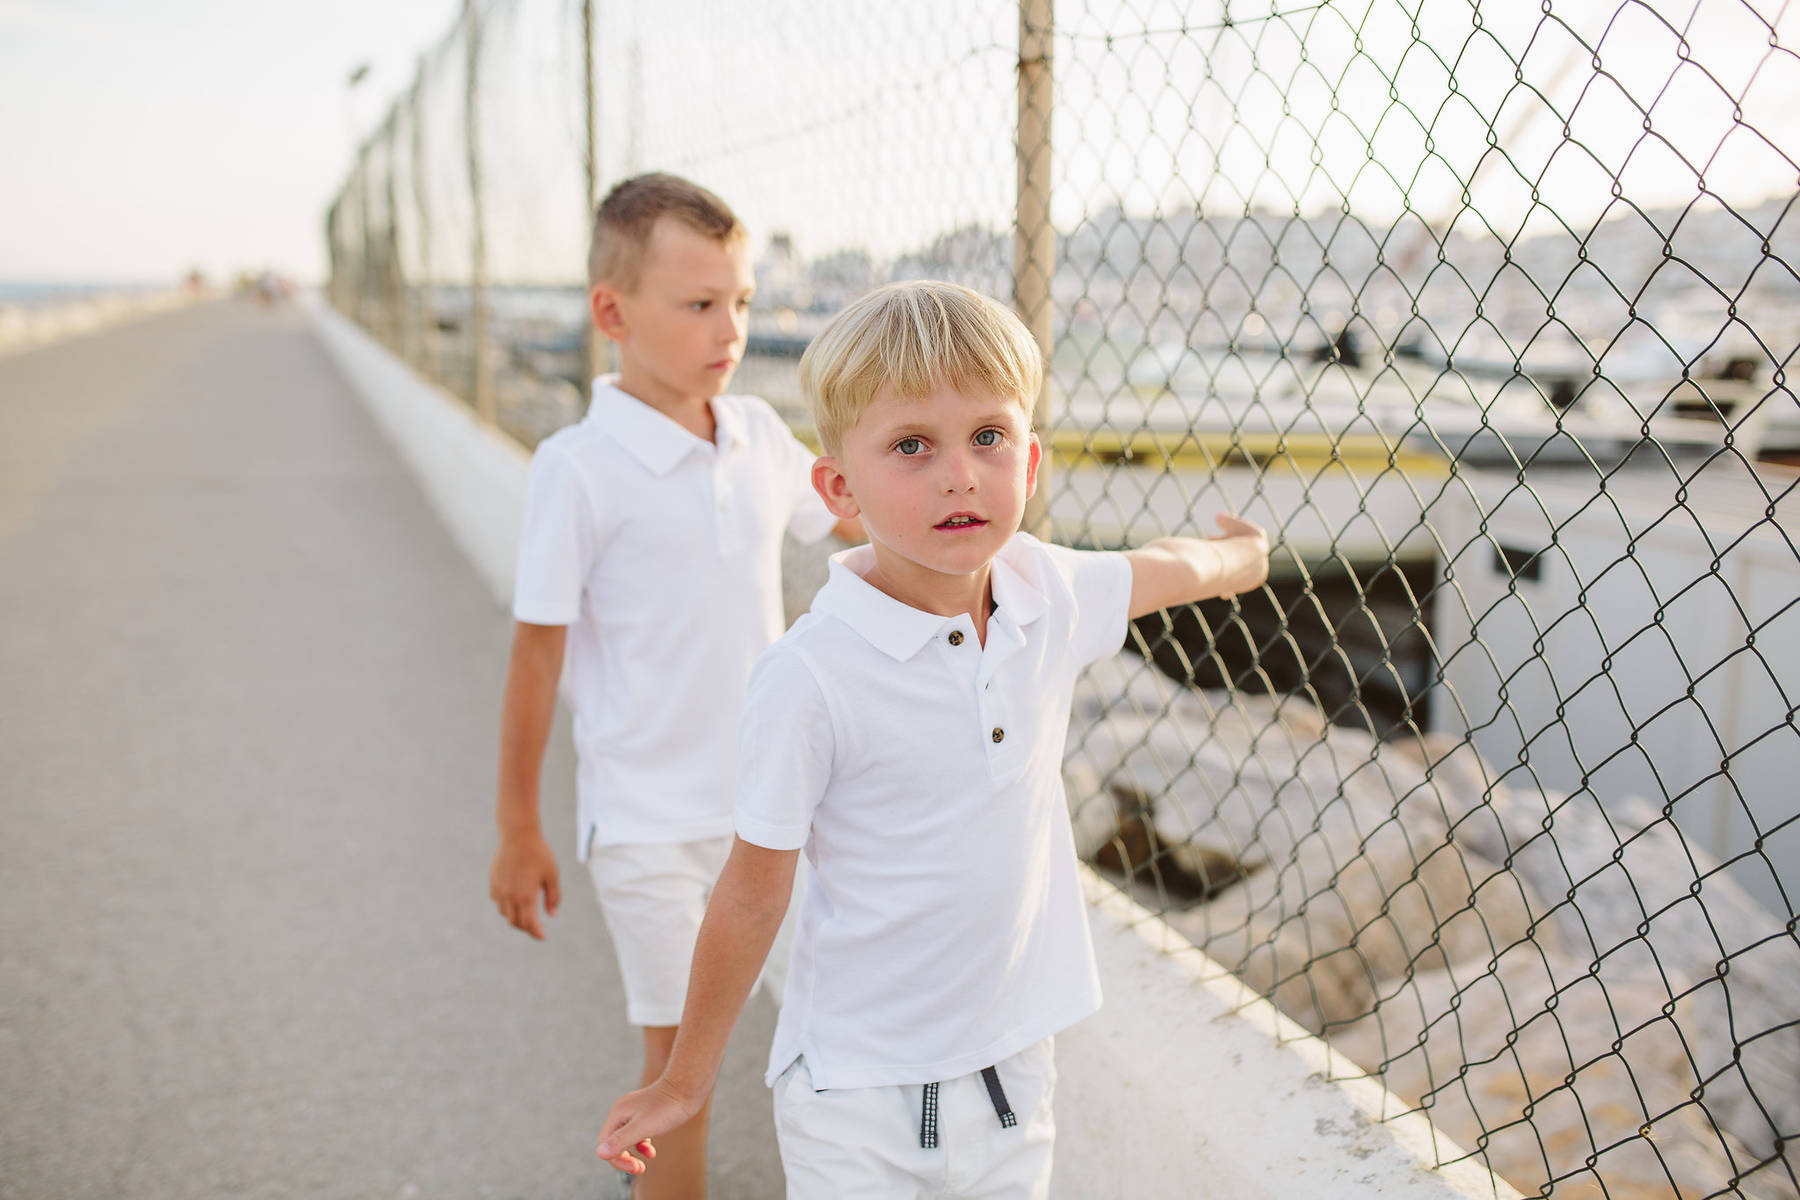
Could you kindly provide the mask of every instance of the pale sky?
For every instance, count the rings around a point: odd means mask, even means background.
[[[1728,203],[1745,205],[1795,190],[1800,172],[1800,0],[1553,0],[1483,0],[1478,11],[1471,0],[1231,0],[1232,26],[1222,28],[1223,0],[1058,0],[1053,220],[1064,232],[1111,203],[1137,213],[1199,201],[1211,213],[1244,206],[1331,212],[1347,196],[1361,218],[1385,224],[1408,204],[1434,223],[1454,217],[1470,179],[1473,205],[1500,231],[1548,225],[1530,190],[1577,228],[1611,212],[1613,181],[1641,208],[1680,206],[1698,195],[1698,172]],[[636,18],[636,35],[603,45],[603,108],[630,113],[633,74],[645,80],[640,141],[666,156],[651,163],[692,173],[728,197],[755,230],[789,229],[805,253],[858,244],[898,254],[964,222],[1004,229],[1012,210],[1015,9],[1001,0],[834,0],[830,7],[789,0],[719,6],[714,0],[662,0]],[[604,150],[615,162],[633,155],[617,128]],[[1490,121],[1504,140],[1507,162],[1486,146]]]
[[[1492,161],[1475,176],[1474,204],[1500,226],[1524,218],[1534,180],[1546,201],[1577,223],[1605,209],[1613,177],[1644,207],[1685,203],[1697,184],[1669,143],[1735,204],[1794,190],[1800,132],[1800,5],[1781,0],[1653,0],[1653,7],[1621,0],[1562,0],[1551,9],[1600,51],[1605,77],[1534,0],[1482,4],[1485,32],[1474,33],[1468,0],[1296,0],[1282,21],[1240,20],[1229,33],[1204,33],[1219,0],[1063,0],[1059,5],[1056,222],[1065,229],[1109,202],[1141,211],[1160,203],[1335,207],[1345,189],[1362,215],[1391,220],[1403,195],[1432,221],[1448,216],[1484,154],[1488,120],[1504,133],[1513,167]],[[461,0],[0,0],[0,280],[167,280],[195,264],[214,276],[269,265],[314,280],[323,273],[322,214],[348,171],[353,135],[373,126],[456,19]],[[723,192],[759,235],[788,229],[806,253],[859,244],[892,254],[964,222],[1003,228],[1011,212],[1012,6],[997,0],[764,0],[722,6],[715,0],[597,0],[610,37],[602,47],[603,173],[654,167],[687,172]],[[490,159],[490,245],[497,277],[575,277],[584,258],[577,118],[566,97],[580,53],[555,26],[571,0],[541,0],[511,11],[512,70],[495,74],[488,105],[500,133]],[[1406,109],[1393,108],[1379,71],[1399,80]],[[1650,107],[1657,138],[1645,138],[1634,101]],[[345,79],[363,61],[372,72],[354,92]],[[1572,145],[1564,142],[1560,114],[1573,113]],[[1778,52],[1756,12],[1775,20]],[[1531,87],[1514,86],[1515,59]]]
[[[105,281],[172,280],[195,264],[219,280],[236,270],[272,266],[312,279],[323,273],[322,218],[349,164],[352,122],[365,126],[412,77],[418,55],[454,22],[460,0],[0,0],[0,209],[0,281]],[[372,70],[353,96],[345,81],[354,66],[367,61]]]

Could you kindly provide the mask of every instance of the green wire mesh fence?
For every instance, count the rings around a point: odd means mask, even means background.
[[[936,275],[1016,299],[1052,353],[1040,430],[1052,453],[1045,520],[1059,541],[1106,548],[1207,529],[1217,509],[1241,511],[1272,530],[1276,570],[1261,592],[1137,621],[1128,653],[1090,672],[1078,697],[1066,765],[1079,848],[1094,867],[1336,1049],[1341,1074],[1377,1076],[1396,1098],[1528,1195],[1800,1197],[1789,1145],[1800,1131],[1800,732],[1800,555],[1794,543],[1800,416],[1790,376],[1800,335],[1800,16],[1779,0],[1165,2],[1110,0],[721,5],[496,0],[470,5],[365,145],[327,219],[334,304],[527,445],[578,416],[591,366],[581,280],[593,196],[638,169],[671,169],[714,187],[753,228],[760,291],[738,387],[764,395],[804,427],[792,366],[807,340],[845,301],[890,278]]]

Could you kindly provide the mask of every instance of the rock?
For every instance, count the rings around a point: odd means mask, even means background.
[[[1800,1200],[1781,1139],[1800,1133],[1800,942],[1660,812],[1639,801],[1511,787],[1466,741],[1440,734],[1384,743],[1361,731],[1330,726],[1304,703],[1188,690],[1128,656],[1093,667],[1076,693],[1065,766],[1080,851],[1121,877],[1175,929],[1428,1115],[1466,1149],[1485,1149],[1492,1167],[1527,1192],[1554,1178],[1556,1195],[1626,1196],[1712,1195],[1736,1178],[1743,1195]]]

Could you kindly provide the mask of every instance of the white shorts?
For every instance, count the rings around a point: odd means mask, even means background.
[[[780,1152],[787,1179],[787,1200],[838,1200],[850,1196],[883,1200],[1045,1200],[1049,1195],[1054,1137],[1053,1102],[1055,1079],[1053,1040],[1047,1038],[994,1066],[1003,1101],[993,1096],[982,1071],[936,1084],[935,1107],[928,1106],[927,1084],[816,1090],[802,1056],[774,1084],[774,1106]],[[1014,1114],[1016,1125],[1004,1126],[998,1112],[1002,1102]],[[927,1146],[927,1127],[935,1124],[935,1146]]]
[[[626,994],[628,1022],[636,1026],[665,1027],[680,1023],[697,934],[716,881],[735,840],[727,835],[698,841],[663,844],[596,845],[590,848],[587,865],[613,945]],[[759,981],[779,1005],[786,974],[792,927],[805,880],[797,871],[793,899]]]

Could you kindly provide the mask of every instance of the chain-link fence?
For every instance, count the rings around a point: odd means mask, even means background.
[[[1131,653],[1090,673],[1079,696],[1066,765],[1082,852],[1166,921],[1339,1050],[1344,1075],[1369,1073],[1522,1191],[1561,1196],[1800,1196],[1788,1145],[1800,1132],[1800,735],[1800,557],[1793,540],[1800,418],[1789,376],[1800,337],[1799,19],[1779,0],[1213,2],[1093,0],[732,5],[515,0],[471,5],[362,152],[329,218],[334,303],[528,444],[577,415],[591,362],[580,283],[594,194],[642,168],[682,172],[726,196],[752,228],[759,260],[751,348],[737,379],[803,423],[792,365],[811,334],[848,299],[888,279],[930,274],[1013,297],[1053,352],[1041,430],[1052,451],[1047,520],[1059,541],[1106,548],[1206,528],[1215,509],[1239,510],[1272,530],[1276,570],[1261,593],[1138,621]]]

